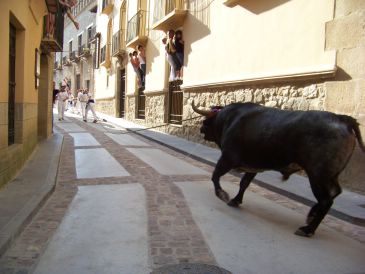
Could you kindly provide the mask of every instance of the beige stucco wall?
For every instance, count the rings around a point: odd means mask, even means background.
[[[0,160],[0,186],[9,181],[22,166],[32,152],[36,145],[39,133],[37,125],[38,121],[38,96],[41,89],[35,89],[35,48],[40,49],[40,45],[43,28],[43,17],[47,11],[45,1],[25,0],[19,0],[15,1],[0,1],[0,41],[1,39],[0,49],[2,53],[2,62],[0,68]],[[9,25],[10,21],[17,29],[16,42],[16,61],[15,116],[15,144],[8,146],[8,87],[9,77],[8,73],[9,67]],[[47,137],[50,133],[50,125],[46,124],[42,136]],[[50,119],[47,119],[47,123],[51,123]],[[48,76],[46,81],[52,79]],[[49,115],[46,110],[44,115]],[[49,81],[46,85],[50,87]],[[45,92],[49,92],[46,87]]]
[[[185,43],[185,64],[184,85],[187,86],[238,80],[308,72],[326,70],[335,67],[335,52],[331,50],[326,51],[324,47],[325,43],[325,23],[333,18],[334,0],[259,1],[253,0],[240,1],[240,5],[231,8],[224,6],[222,0],[213,2],[210,8],[194,13],[189,13],[183,26]]]

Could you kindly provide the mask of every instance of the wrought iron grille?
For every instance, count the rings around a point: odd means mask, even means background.
[[[153,19],[153,23],[155,23],[162,19],[164,17],[175,9],[185,9],[185,7],[184,0],[155,0],[154,5]]]
[[[183,92],[181,91],[179,83],[176,81],[169,83],[169,123],[173,124],[177,124],[181,125],[182,123],[183,111]]]
[[[136,15],[135,15],[128,21],[127,30],[127,43],[128,43],[138,36],[146,36],[146,11],[140,10],[139,10]]]
[[[145,119],[145,94],[141,91],[140,90],[138,95],[137,110],[137,118],[140,119]]]

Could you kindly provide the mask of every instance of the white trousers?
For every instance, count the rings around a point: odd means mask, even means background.
[[[65,106],[65,102],[61,100],[58,100],[58,115],[59,119],[63,119],[64,117]]]
[[[95,121],[96,120],[98,119],[95,112],[94,107],[94,103],[88,103],[87,107],[86,108],[85,120],[87,120],[87,118],[89,110],[91,110],[92,113]]]
[[[86,119],[86,102],[80,102],[81,109],[81,113],[84,120]]]

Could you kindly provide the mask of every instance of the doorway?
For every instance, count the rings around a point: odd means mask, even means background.
[[[16,50],[16,28],[10,23],[9,40],[9,83],[8,106],[8,145],[11,145],[15,143],[15,84],[15,76],[16,72],[15,68]]]

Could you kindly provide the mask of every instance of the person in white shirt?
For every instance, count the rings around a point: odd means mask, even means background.
[[[80,100],[82,115],[84,123],[85,122],[87,121],[86,116],[86,111],[87,105],[89,98],[87,90],[84,90],[80,96],[79,100]]]
[[[59,121],[64,120],[65,105],[68,98],[68,94],[65,88],[67,87],[63,85],[62,84],[60,92],[57,94],[58,104],[58,113]]]
[[[83,108],[81,105],[81,98],[83,94],[82,89],[78,89],[77,97],[77,101],[76,106],[77,104],[77,113],[78,115],[82,115],[84,117],[85,112],[85,108],[86,106]]]
[[[146,68],[146,55],[144,47],[142,45],[138,45],[137,49],[138,51],[138,57],[140,70],[141,76],[142,87],[144,88],[145,86]]]
[[[86,107],[86,109],[85,120],[83,121],[87,122],[88,111],[91,110],[92,113],[94,118],[93,123],[97,123],[98,119],[98,118],[95,112],[94,107],[95,101],[91,93],[88,93],[88,91],[86,88],[86,93],[88,97],[88,101]]]

